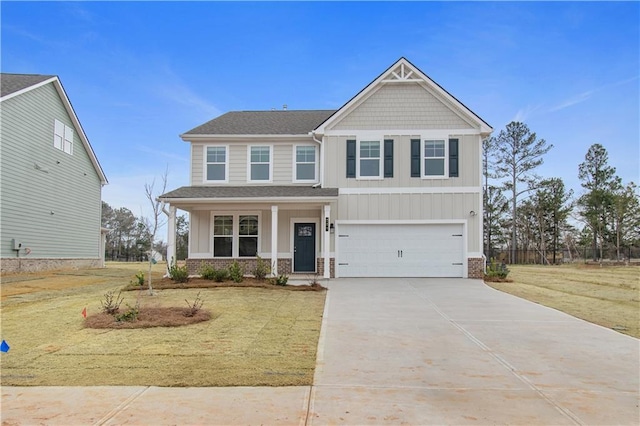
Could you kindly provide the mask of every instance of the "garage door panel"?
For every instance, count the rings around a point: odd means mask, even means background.
[[[356,224],[342,224],[338,230],[338,275],[344,277],[463,277],[463,229],[461,224]]]

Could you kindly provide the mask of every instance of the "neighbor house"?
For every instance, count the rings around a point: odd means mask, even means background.
[[[194,275],[204,263],[222,268],[235,259],[244,264],[246,273],[251,273],[259,256],[271,263],[274,274],[317,274],[324,277],[481,277],[484,263],[482,251],[482,141],[493,131],[489,125],[405,58],[401,58],[337,110],[286,110],[228,112],[181,135],[191,146],[190,186],[182,187],[162,195],[161,199],[169,204],[169,259],[175,251],[175,209],[188,211],[190,221],[188,268]]]
[[[0,99],[0,250],[2,272],[14,272],[102,265],[103,256],[101,226],[101,190],[107,180],[58,77],[50,75],[4,74],[0,75],[1,94]]]

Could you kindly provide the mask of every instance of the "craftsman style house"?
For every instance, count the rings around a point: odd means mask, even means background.
[[[4,74],[0,75],[1,94],[0,157],[1,164],[0,189],[0,248],[2,272],[16,272],[79,267],[97,267],[103,264],[103,242],[101,230],[101,190],[107,180],[58,77],[50,75]]]
[[[221,267],[235,260],[245,264],[245,271],[250,273],[258,256],[270,261],[274,274],[304,273],[330,277],[481,277],[484,262],[482,250],[481,140],[493,132],[490,126],[406,59],[402,57],[338,110],[294,110],[229,112],[181,135],[191,146],[190,185],[163,194],[160,198],[169,205],[169,259],[175,249],[175,222],[176,208],[189,212],[190,224],[188,268],[195,275],[203,262]]]

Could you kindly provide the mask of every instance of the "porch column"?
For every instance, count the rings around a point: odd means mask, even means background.
[[[169,206],[168,219],[167,227],[168,231],[167,242],[167,268],[171,267],[169,266],[172,258],[177,261],[176,256],[176,210],[177,210],[175,206]]]
[[[272,218],[271,225],[271,263],[272,273],[273,277],[278,276],[278,218],[278,206],[275,205],[271,207]]]
[[[330,278],[330,213],[331,209],[330,205],[324,205],[323,234],[323,249],[324,269],[324,273],[323,277],[327,279]]]

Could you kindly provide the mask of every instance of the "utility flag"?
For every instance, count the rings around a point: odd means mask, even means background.
[[[2,340],[1,344],[0,345],[0,351],[5,353],[9,351],[10,347],[5,340]]]
[[[85,319],[87,315],[86,308],[86,306],[82,311],[82,315]]]

